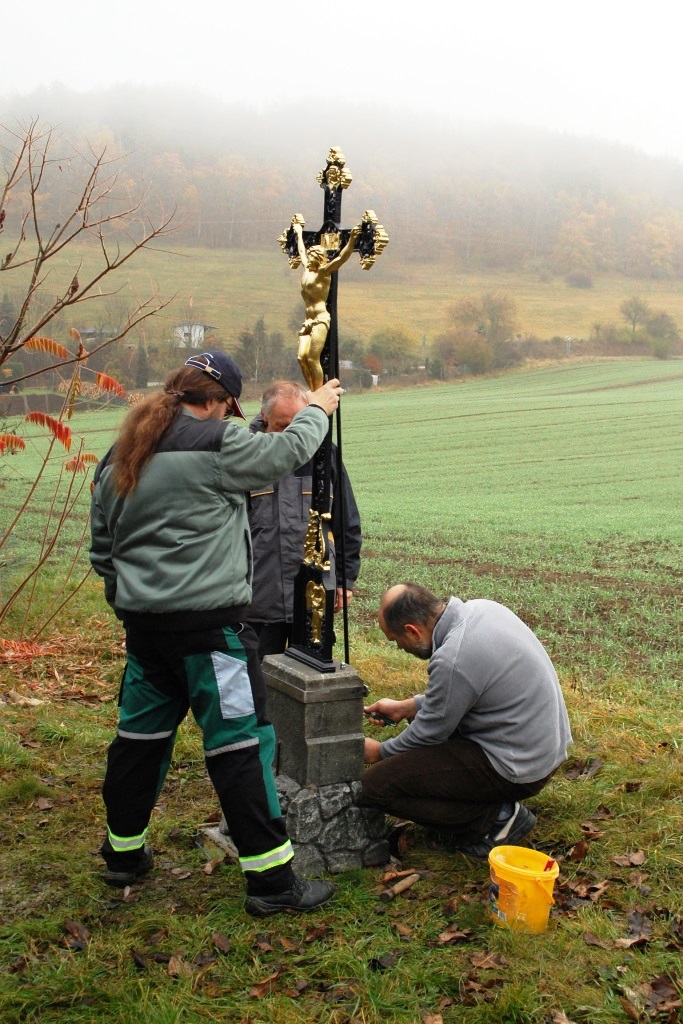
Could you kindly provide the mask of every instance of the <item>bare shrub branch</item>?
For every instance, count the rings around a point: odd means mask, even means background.
[[[36,120],[14,132],[0,126],[0,140],[11,147],[0,204],[0,238],[5,230],[13,235],[10,251],[0,261],[0,273],[11,273],[21,280],[22,301],[14,324],[0,338],[0,366],[18,353],[33,336],[45,334],[49,325],[66,310],[77,305],[115,295],[119,288],[103,291],[102,282],[161,237],[171,233],[175,210],[168,215],[162,210],[156,223],[140,215],[145,197],[127,195],[121,185],[115,166],[118,161],[107,159],[106,149],[61,158],[53,155],[56,147],[53,129],[43,129]],[[170,303],[156,293],[138,303],[117,335],[102,341],[95,351],[115,343],[140,322],[158,313]],[[93,250],[99,254],[95,267],[83,275],[82,259],[74,270],[68,268],[68,250],[77,241],[93,242]],[[61,196],[69,196],[68,202],[61,201],[61,218],[57,220],[46,213],[44,199],[50,195],[51,179],[57,177]],[[57,360],[39,370],[13,379],[13,383],[85,358],[83,350],[64,361]],[[45,301],[48,283],[59,282],[50,299]],[[142,234],[136,237],[132,232],[133,221]]]

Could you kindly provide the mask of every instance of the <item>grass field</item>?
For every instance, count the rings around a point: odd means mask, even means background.
[[[683,721],[681,717],[683,530],[680,519],[683,392],[683,365],[652,360],[581,363],[461,383],[344,396],[344,455],[362,515],[365,541],[362,573],[351,609],[351,659],[375,695],[404,696],[424,688],[424,665],[386,645],[375,623],[376,602],[385,586],[412,577],[444,595],[493,598],[508,604],[538,632],[557,664],[576,740],[569,761],[531,805],[540,819],[533,841],[562,862],[549,931],[533,939],[495,929],[486,918],[487,866],[450,853],[423,830],[413,832],[403,865],[428,870],[426,879],[388,906],[378,902],[380,871],[368,870],[338,875],[340,894],[332,906],[308,922],[287,917],[257,924],[241,912],[241,880],[234,866],[204,874],[204,858],[193,842],[197,826],[215,811],[196,728],[184,726],[150,837],[158,855],[155,874],[127,896],[102,889],[96,852],[104,831],[99,791],[106,749],[116,722],[115,696],[122,663],[121,630],[105,610],[99,583],[91,580],[59,620],[46,656],[0,663],[0,797],[3,856],[0,868],[0,1005],[3,1021],[131,1024],[143,1020],[170,1024],[210,1021],[358,1024],[442,1022],[545,1024],[678,1020],[683,989],[683,812],[681,808]],[[120,414],[77,415],[72,425],[90,451],[105,452]],[[19,500],[19,455],[0,479],[3,509]],[[30,541],[31,526],[12,550],[12,558]],[[55,586],[56,568],[41,583],[41,590]]]
[[[425,337],[427,346],[448,327],[447,310],[457,299],[500,291],[516,301],[519,332],[546,338],[556,335],[588,339],[595,323],[624,324],[618,308],[625,298],[638,294],[657,310],[664,309],[683,325],[683,294],[676,283],[618,277],[596,277],[593,289],[570,288],[560,276],[543,280],[535,273],[466,273],[446,264],[407,263],[394,258],[390,245],[369,273],[361,269],[355,261],[349,261],[339,276],[339,334],[359,337],[366,343],[374,332],[386,326],[403,327],[420,344]],[[299,318],[299,271],[291,269],[276,245],[272,251],[237,253],[228,251],[184,250],[179,256],[146,256],[147,285],[160,280],[178,299],[169,312],[171,318],[185,317],[189,294],[198,317],[218,326],[217,336],[232,344],[243,327],[264,315],[268,329],[286,331],[290,320]]]
[[[427,346],[448,327],[447,310],[457,299],[498,291],[514,299],[518,316],[517,331],[526,335],[589,338],[595,323],[625,325],[618,308],[625,299],[638,294],[656,311],[664,310],[683,326],[683,293],[678,282],[596,275],[591,289],[570,288],[561,276],[547,276],[532,272],[464,272],[446,263],[411,262],[390,244],[370,272],[364,271],[354,258],[341,271],[339,291],[339,328],[341,338],[355,336],[367,343],[373,332],[385,327],[403,327],[420,346],[424,338]],[[117,280],[123,296],[132,306],[142,298],[156,293],[172,302],[165,311],[146,325],[146,341],[157,343],[170,336],[172,324],[191,316],[216,328],[215,337],[222,346],[233,346],[241,330],[263,316],[269,331],[281,331],[295,341],[291,321],[300,319],[299,270],[291,270],[275,239],[271,248],[260,251],[209,250],[174,247],[172,235],[154,251],[142,251]],[[50,285],[56,293],[60,286],[67,287],[77,269],[83,281],[94,268],[95,250],[84,246],[73,246],[63,265],[55,269]],[[97,306],[82,305],[66,328],[101,325],[103,312],[95,313]],[[6,285],[19,285],[20,271]]]

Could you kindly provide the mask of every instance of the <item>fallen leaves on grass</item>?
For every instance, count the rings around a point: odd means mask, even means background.
[[[167,971],[168,977],[191,977],[193,973],[192,966],[177,956],[171,956],[168,962]]]
[[[469,940],[472,934],[472,929],[461,929],[457,924],[453,923],[445,927],[447,928],[438,935],[438,943],[441,945],[452,945]]]
[[[566,858],[571,861],[578,862],[582,861],[586,856],[588,852],[588,842],[584,839],[576,843],[569,851]]]
[[[600,769],[604,766],[604,762],[598,758],[584,760],[578,760],[573,762],[565,769],[564,774],[565,778],[572,781],[582,778],[587,779],[591,778],[598,773]]]
[[[644,946],[650,941],[652,930],[652,921],[640,911],[635,911],[628,916],[629,936],[618,938],[612,942],[604,939],[600,939],[591,931],[584,932],[583,938],[586,945],[595,946],[606,950],[615,949],[627,949],[633,946]]]
[[[621,855],[616,855],[611,857],[612,862],[619,866],[630,867],[628,866],[639,867],[646,861],[646,853],[642,850],[637,850],[637,851]]]
[[[283,968],[280,967],[264,979],[256,983],[250,988],[249,993],[250,997],[256,999],[262,999],[273,991],[277,981],[283,972]]]
[[[192,871],[184,868],[176,867],[177,868],[172,868],[170,874],[174,876],[178,880],[185,880],[191,877]]]
[[[87,928],[80,922],[67,918],[64,925],[65,929],[71,937],[66,939],[66,943],[69,948],[76,951],[85,949],[90,941],[90,934]]]
[[[221,933],[217,932],[213,932],[211,936],[211,941],[215,948],[226,955],[229,952],[231,947],[231,943],[228,937]]]
[[[113,630],[110,624],[95,620],[88,623],[88,632],[65,636],[57,633],[44,643],[34,643],[27,641],[16,641],[0,638],[0,664],[11,664],[14,681],[12,702],[29,705],[39,697],[41,702],[62,700],[101,703],[116,699],[118,687],[102,680],[102,663],[125,658],[122,636],[118,629]]]
[[[609,883],[606,881],[591,881],[584,878],[566,882],[566,887],[570,890],[580,899],[595,902],[601,898],[609,888]]]
[[[352,1004],[356,1002],[358,998],[358,994],[355,988],[350,984],[343,982],[333,984],[328,987],[324,993],[323,998],[324,1002],[336,1004],[350,1003]],[[358,987],[358,982],[354,979],[354,984]]]
[[[12,974],[15,973],[24,973],[27,969],[31,961],[28,956],[22,956],[17,958],[7,965],[0,968],[1,971]]]
[[[215,953],[209,952],[202,953],[198,953],[193,959],[192,963],[193,967],[203,970],[208,967],[212,966],[217,963],[218,959]]]
[[[171,955],[160,951],[155,951],[147,952],[131,950],[131,954],[135,964],[138,969],[146,969],[149,963],[165,964],[166,966],[171,960]]]
[[[503,955],[485,950],[479,950],[471,954],[470,960],[474,967],[481,970],[488,970],[508,967],[509,963]]]
[[[641,1022],[645,1019],[659,1017],[668,1022],[673,1022],[679,1020],[679,1011],[682,1005],[679,993],[682,979],[673,977],[665,972],[652,979],[649,983],[645,982],[634,986],[623,986],[621,990],[623,994],[620,999],[623,1008],[630,1020]]]
[[[594,840],[600,838],[605,835],[604,830],[600,830],[592,821],[587,821],[580,824],[580,827],[584,834],[584,838],[587,840]]]
[[[607,950],[612,949],[612,944],[606,940],[599,939],[592,931],[585,931],[583,935],[583,940],[587,945],[601,948]]]
[[[480,981],[471,977],[467,977],[462,984],[462,1002],[466,1005],[472,1005],[483,1001],[488,1002],[496,1001],[498,990],[502,988],[506,982],[504,978],[492,978],[485,981]]]
[[[328,922],[309,928],[305,934],[303,939],[304,943],[309,944],[326,936],[331,928]]]
[[[457,912],[458,908],[459,900],[459,896],[454,896],[445,903],[443,907],[443,911],[446,916],[453,915]]]
[[[642,946],[648,943],[651,937],[652,929],[652,923],[650,919],[640,911],[636,910],[628,916],[629,934],[628,938],[620,938],[615,941],[615,948],[629,948],[634,945]]]
[[[37,698],[33,698],[22,695],[13,690],[9,690],[6,696],[5,702],[19,706],[40,706],[46,702]]]
[[[399,953],[388,953],[378,957],[371,958],[368,964],[370,970],[377,972],[383,972],[392,969],[396,964],[399,959]]]
[[[309,985],[309,980],[301,978],[296,980],[292,988],[284,989],[282,994],[287,997],[294,999],[299,998]]]

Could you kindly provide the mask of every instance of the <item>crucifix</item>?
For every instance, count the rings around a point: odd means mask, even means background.
[[[340,149],[332,148],[327,157],[326,166],[316,177],[324,193],[323,224],[317,231],[304,230],[305,222],[300,214],[294,215],[290,226],[278,240],[292,268],[302,267],[301,291],[306,316],[299,332],[298,361],[309,389],[314,391],[327,380],[339,376],[337,313],[337,281],[339,268],[357,251],[363,269],[370,269],[387,244],[388,236],[372,210],[366,211],[360,223],[349,229],[340,227],[342,194],[353,180]],[[331,417],[328,435],[314,458],[311,509],[302,562],[295,584],[292,642],[285,653],[326,673],[337,670],[331,654],[334,641],[334,585],[330,578],[331,564],[330,533],[331,511],[330,486],[332,458],[332,421]],[[342,533],[335,556],[337,585],[342,588],[345,660],[349,660],[344,546]],[[337,409],[338,499],[343,500],[341,461],[341,412]]]

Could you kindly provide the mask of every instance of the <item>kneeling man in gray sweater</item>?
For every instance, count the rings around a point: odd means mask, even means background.
[[[508,608],[490,600],[463,601],[453,596],[446,602],[416,583],[405,583],[389,588],[380,601],[379,624],[386,637],[409,654],[429,661],[426,693],[402,700],[383,698],[364,708],[370,717],[374,714],[398,723],[406,718],[411,724],[396,736],[382,742],[366,737],[362,803],[394,816],[448,831],[459,851],[485,859],[494,845],[517,845],[533,828],[537,819],[521,801],[540,792],[565,758],[572,739],[567,713],[557,675],[548,654],[534,633]]]

